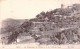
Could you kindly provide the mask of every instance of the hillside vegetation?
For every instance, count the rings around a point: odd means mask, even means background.
[[[10,30],[7,32],[9,32],[13,33],[9,36],[8,37],[8,43],[11,43],[16,40],[20,33],[21,34],[25,32],[27,33],[25,34],[27,34],[35,39],[35,42],[37,42],[41,44],[76,44],[74,43],[80,44],[80,4],[74,4],[71,6],[69,6],[65,8],[58,8],[50,11],[44,12],[43,10],[40,14],[36,15],[36,18],[31,19],[28,21],[26,21],[20,25],[14,24],[18,26],[16,28],[15,30],[14,27],[14,25],[12,24],[10,24],[11,26],[10,28],[13,30],[8,29]],[[13,27],[13,28],[11,28],[12,27]]]

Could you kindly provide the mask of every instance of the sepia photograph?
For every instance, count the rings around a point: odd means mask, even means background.
[[[54,48],[59,49],[80,49],[80,22],[80,0],[0,0],[0,46],[1,44],[0,48],[7,48],[7,46],[9,46],[8,49],[10,46],[10,48],[14,47],[18,48],[22,48],[26,49],[30,48],[34,49],[35,45],[37,46],[39,46],[35,48],[39,48],[44,49],[43,47],[48,46],[50,46],[45,48],[47,48],[56,49]],[[19,47],[16,47],[17,45]],[[38,47],[40,46],[42,46],[42,47]]]

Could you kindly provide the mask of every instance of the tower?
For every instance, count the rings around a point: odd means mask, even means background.
[[[61,4],[61,8],[64,8],[64,4]]]

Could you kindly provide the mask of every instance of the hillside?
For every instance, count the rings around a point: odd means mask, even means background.
[[[28,21],[22,21],[23,20],[16,22],[10,26],[14,28],[10,28],[13,29],[11,30],[9,29],[8,33],[9,32],[13,33],[7,37],[9,38],[6,40],[8,40],[8,44],[14,43],[13,42],[17,39],[20,37],[18,36],[25,37],[25,39],[29,38],[25,36],[29,36],[32,37],[35,41],[36,42],[40,43],[41,44],[59,44],[57,45],[62,44],[76,44],[74,43],[80,44],[80,4],[74,4],[71,6],[69,6],[65,8],[58,8],[50,11],[44,12],[43,10],[40,14],[36,15],[36,18],[31,19]],[[9,24],[13,23],[12,21],[8,20],[12,23]],[[17,26],[15,27],[14,29],[15,24]],[[21,23],[20,24],[21,21],[23,22]],[[25,35],[22,34],[26,33],[25,34]],[[8,24],[7,27],[8,28]],[[8,31],[4,31],[6,32]],[[20,40],[22,40],[21,38]],[[27,40],[26,42],[28,42]]]

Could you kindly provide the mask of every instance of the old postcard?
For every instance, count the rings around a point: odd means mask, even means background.
[[[80,0],[0,0],[0,49],[80,49]]]

